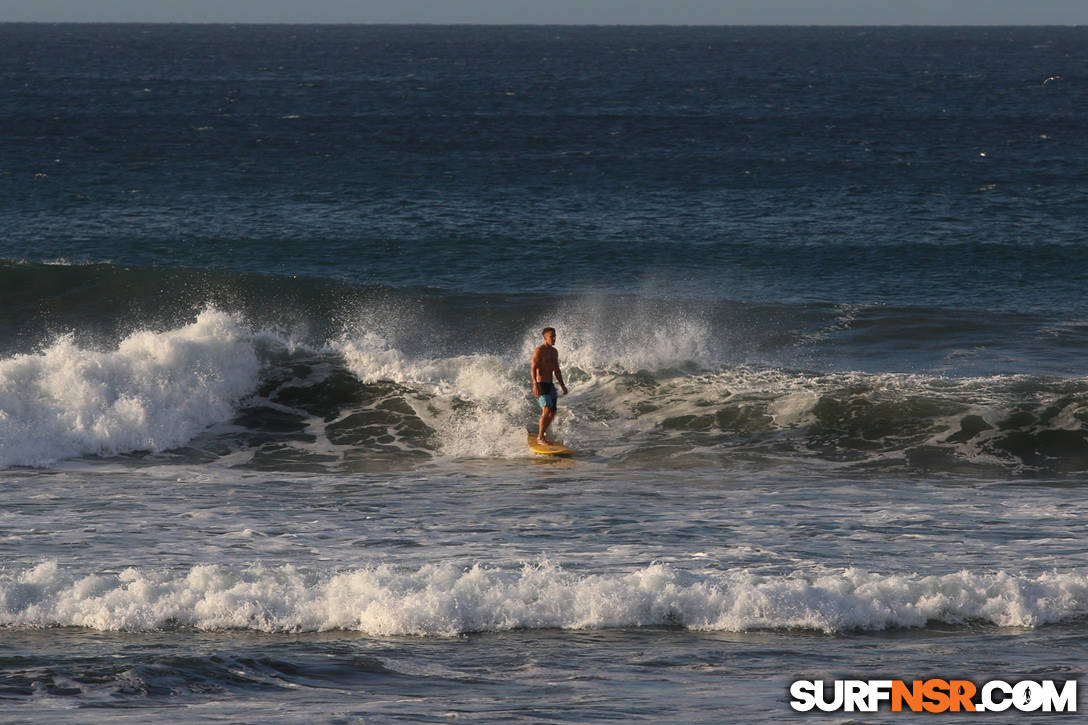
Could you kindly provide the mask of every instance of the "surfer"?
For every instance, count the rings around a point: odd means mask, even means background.
[[[556,332],[554,328],[548,326],[542,332],[544,342],[534,350],[531,359],[531,373],[533,396],[537,398],[542,410],[539,422],[537,441],[542,444],[552,444],[544,435],[556,415],[558,395],[553,378],[558,382],[565,396],[568,392],[560,369],[558,352],[554,347]]]

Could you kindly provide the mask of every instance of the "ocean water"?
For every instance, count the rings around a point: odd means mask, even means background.
[[[1086,28],[794,28],[0,25],[0,720],[7,722],[675,722],[934,722],[938,714],[794,713],[788,686],[797,679],[1084,679],[1088,649],[1088,260],[1088,69]],[[528,359],[545,325],[554,326],[569,387],[552,432],[580,453],[566,460],[533,456],[523,443],[539,412],[529,395]],[[1015,710],[985,720],[1016,722]]]

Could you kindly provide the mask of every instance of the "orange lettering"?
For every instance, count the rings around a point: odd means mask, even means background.
[[[922,688],[921,689],[922,681],[916,680],[912,681],[912,685],[909,689],[903,680],[895,680],[892,685],[891,700],[891,709],[895,712],[901,712],[905,701],[910,710],[914,712],[918,712],[922,710],[923,705]]]
[[[950,698],[947,693],[949,690],[949,683],[941,679],[931,679],[924,682],[922,690],[923,694],[929,701],[922,704],[926,712],[939,713],[947,711],[949,707]]]
[[[959,712],[961,708],[965,711],[975,712],[975,707],[971,699],[976,694],[976,688],[974,684],[969,681],[963,680],[952,680],[950,683],[950,709],[955,712]]]

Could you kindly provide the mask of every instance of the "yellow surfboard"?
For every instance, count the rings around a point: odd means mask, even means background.
[[[545,455],[553,455],[562,456],[575,454],[574,450],[559,444],[543,445],[537,442],[537,434],[529,432],[528,435],[528,446],[532,452]]]

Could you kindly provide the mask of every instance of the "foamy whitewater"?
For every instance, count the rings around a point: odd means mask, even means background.
[[[400,722],[563,723],[944,722],[937,713],[798,713],[788,704],[793,680],[1084,680],[1088,641],[1088,327],[1086,67],[1085,28],[627,28],[372,26],[0,25],[0,481],[0,723],[371,723]],[[539,457],[525,448],[541,410],[530,394],[529,357],[552,325],[568,390],[549,433],[578,452],[570,458]],[[988,713],[985,723],[1020,722],[1014,710]],[[1080,722],[1079,713],[1036,713],[1048,722]]]
[[[206,630],[253,629],[266,632],[356,631],[371,635],[453,636],[465,633],[550,628],[581,629],[680,625],[693,630],[739,632],[764,629],[807,629],[828,632],[975,622],[1007,627],[1031,627],[1084,617],[1088,612],[1088,576],[1082,573],[1042,575],[1034,578],[962,572],[941,576],[882,576],[854,569],[809,578],[800,571],[786,577],[768,578],[742,571],[701,578],[658,563],[615,578],[599,575],[575,577],[552,565],[527,565],[515,574],[476,565],[467,569],[446,564],[403,573],[387,566],[322,576],[301,572],[292,566],[236,570],[216,565],[196,566],[182,577],[130,568],[115,576],[92,575],[76,578],[50,561],[3,583],[4,624],[36,627],[61,626],[137,631],[190,627]]]
[[[43,465],[81,455],[110,455],[138,450],[159,451],[182,446],[209,425],[232,417],[237,401],[255,387],[259,366],[250,335],[243,332],[232,317],[212,310],[185,327],[158,334],[146,330],[135,333],[123,340],[116,350],[102,352],[80,348],[66,335],[40,353],[17,355],[0,363],[0,466]]]

